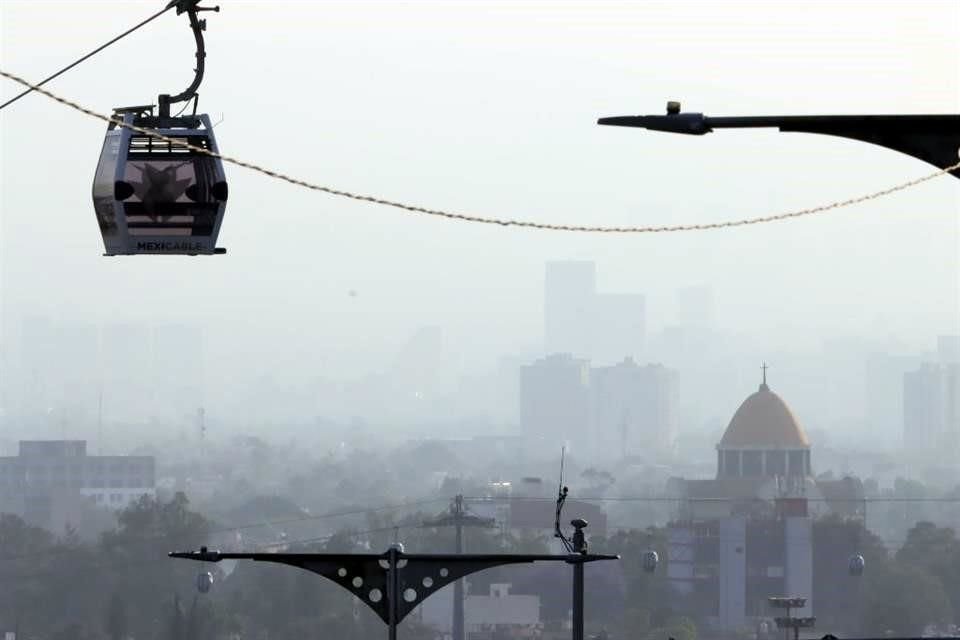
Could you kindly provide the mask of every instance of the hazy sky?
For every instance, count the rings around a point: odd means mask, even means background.
[[[960,2],[824,2],[502,3],[246,2],[222,0],[220,14],[207,13],[207,69],[199,106],[214,118],[222,151],[331,186],[432,206],[488,215],[585,224],[669,224],[768,214],[858,195],[928,173],[934,168],[906,156],[853,141],[770,131],[722,132],[699,138],[595,126],[598,116],[662,112],[668,98],[711,115],[765,114],[956,113],[960,110]],[[504,229],[428,219],[315,194],[228,165],[231,196],[220,239],[227,256],[105,258],[89,194],[105,125],[34,94],[1,112],[0,235],[3,318],[8,327],[34,313],[74,321],[193,321],[205,323],[220,356],[255,369],[280,365],[343,368],[345,359],[324,355],[395,346],[420,324],[441,324],[475,362],[541,340],[543,261],[570,258],[596,260],[602,290],[647,292],[652,329],[672,321],[672,290],[701,282],[715,286],[719,322],[780,346],[817,341],[827,333],[898,339],[918,348],[932,345],[935,334],[960,332],[960,181],[945,177],[881,201],[794,222],[696,234],[604,237]],[[193,44],[185,18],[170,13],[50,84],[48,88],[102,112],[181,90],[191,79]],[[2,0],[2,67],[36,81],[158,9],[162,2],[67,2]],[[4,99],[21,89],[5,79],[0,85]]]

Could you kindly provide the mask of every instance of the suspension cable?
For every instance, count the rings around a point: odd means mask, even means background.
[[[704,231],[775,222],[829,212],[880,198],[905,190],[945,175],[960,168],[959,162],[939,170],[871,193],[812,207],[757,217],[733,219],[709,223],[688,223],[654,226],[598,226],[574,224],[548,223],[497,217],[490,217],[431,208],[387,199],[377,196],[355,193],[318,184],[236,158],[218,153],[159,133],[154,130],[123,122],[121,118],[104,115],[39,87],[14,74],[0,68],[0,75],[32,89],[57,102],[89,116],[200,154],[207,155],[293,185],[339,197],[399,209],[406,212],[456,221],[508,227],[583,233],[620,234],[641,234]]]
[[[176,5],[175,1],[169,3],[165,8],[149,17],[136,25],[95,49],[33,86],[28,88],[19,94],[0,105],[0,109],[4,108],[49,82],[118,41],[151,22],[165,13]]]

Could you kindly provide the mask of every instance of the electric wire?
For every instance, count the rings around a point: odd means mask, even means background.
[[[165,13],[176,5],[176,2],[171,2],[165,8],[158,12],[90,52],[33,86],[28,88],[19,94],[0,105],[1,110],[54,79],[113,44],[151,22]]]
[[[657,226],[601,226],[549,223],[509,218],[491,217],[430,208],[370,195],[356,193],[318,184],[233,157],[214,152],[159,133],[151,129],[125,123],[120,119],[102,114],[41,88],[10,72],[0,69],[0,75],[32,89],[59,103],[89,116],[200,154],[206,155],[296,186],[338,197],[398,209],[406,213],[418,214],[454,221],[539,230],[581,233],[616,234],[641,234],[687,232],[722,229],[775,222],[829,212],[881,198],[916,186],[960,169],[959,162],[932,173],[863,195],[802,209],[756,217],[733,219],[710,223],[687,223]]]
[[[873,496],[862,498],[800,497],[808,502],[851,503],[927,503],[960,504],[960,497],[916,497]],[[595,502],[675,502],[686,501],[698,503],[707,502],[737,502],[741,499],[724,497],[668,496],[601,496],[599,497],[576,497],[571,501],[588,503]],[[476,502],[505,502],[509,501],[556,502],[554,498],[545,497],[503,496],[464,496],[464,501],[468,500]]]
[[[272,553],[267,549],[275,549],[279,547],[328,541],[335,535],[341,535],[348,538],[358,538],[370,534],[398,530],[405,530],[413,528],[421,528],[421,525],[393,525],[395,526],[373,528],[359,531],[340,531],[336,533],[320,537],[288,541],[277,543],[264,543],[256,545],[253,552],[261,552]],[[165,564],[172,561],[165,551],[159,555],[146,558],[140,557],[135,559],[117,560],[115,556],[109,556],[103,557],[83,567],[84,572],[91,569],[107,569],[114,570]],[[18,572],[0,571],[0,575],[6,583],[37,577],[47,573],[57,573],[62,575],[62,565],[56,563],[42,568]],[[48,557],[77,551],[77,548],[68,548],[42,553],[29,554],[11,559],[29,559],[33,557]],[[91,550],[93,546],[86,549]],[[12,558],[2,558],[7,560]]]
[[[358,509],[307,516],[231,526],[225,526],[209,529],[205,533],[209,536],[217,534],[232,533],[244,530],[269,526],[297,523],[378,512],[396,510],[448,501],[447,498],[436,498]],[[5,563],[13,562],[38,557],[70,552],[74,550],[66,547],[49,551],[7,556],[0,554],[0,568]],[[359,535],[366,532],[357,532],[350,535]],[[292,544],[299,541],[289,541],[284,544]],[[398,525],[403,529],[411,525]]]

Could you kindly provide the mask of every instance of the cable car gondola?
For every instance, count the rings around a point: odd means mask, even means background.
[[[216,243],[225,211],[228,190],[221,160],[203,152],[219,153],[210,119],[206,114],[195,114],[198,87],[203,77],[205,52],[202,32],[205,28],[205,20],[198,20],[196,12],[220,9],[197,7],[199,0],[178,0],[176,4],[178,14],[187,12],[197,45],[197,65],[193,82],[186,90],[174,96],[164,94],[158,97],[158,112],[155,116],[151,105],[115,109],[114,119],[123,123],[111,122],[108,126],[93,184],[94,207],[107,255],[169,254],[178,255],[208,255],[226,253]],[[170,116],[170,104],[194,100],[194,115]],[[133,130],[131,126],[148,130],[165,138]]]

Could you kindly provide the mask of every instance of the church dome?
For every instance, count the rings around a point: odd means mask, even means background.
[[[744,400],[734,415],[718,446],[722,449],[804,449],[810,446],[806,435],[793,413],[780,396],[770,390],[765,381],[757,391]]]

